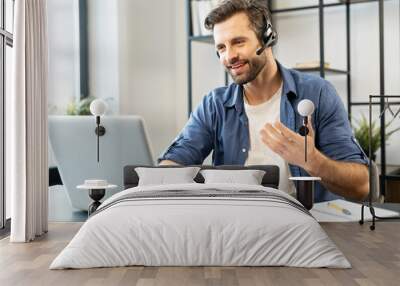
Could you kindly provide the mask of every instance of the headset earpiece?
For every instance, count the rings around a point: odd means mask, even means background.
[[[264,31],[262,35],[262,46],[258,49],[256,51],[256,55],[261,55],[265,49],[274,45],[275,43],[276,45],[277,36],[276,32],[273,30],[271,22],[266,18],[265,17],[266,25]]]
[[[266,48],[275,45],[277,40],[277,34],[274,30],[270,21],[266,18],[266,26],[263,34],[262,37],[263,44]]]

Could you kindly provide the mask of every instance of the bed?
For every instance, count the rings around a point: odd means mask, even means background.
[[[193,183],[138,185],[139,181],[136,166],[125,166],[124,177],[125,190],[108,198],[86,222],[72,240],[50,265],[50,269],[112,267],[136,265],[153,266],[273,266],[351,268],[350,264],[343,254],[330,239],[310,213],[297,200],[277,189],[279,181],[279,169],[275,166],[257,166],[245,167],[229,166],[217,167],[221,169],[256,169],[265,171],[260,185],[255,185],[232,183],[205,183],[201,174],[197,174]],[[212,169],[216,167],[203,167],[201,169]]]

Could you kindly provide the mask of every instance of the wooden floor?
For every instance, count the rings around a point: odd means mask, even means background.
[[[400,285],[400,222],[380,222],[375,231],[370,231],[368,225],[361,226],[355,223],[326,223],[322,225],[329,235],[343,252],[352,264],[353,268],[348,270],[328,269],[312,269],[277,267],[133,267],[90,269],[84,270],[48,270],[49,264],[79,229],[82,223],[52,223],[48,234],[34,242],[27,244],[10,244],[7,238],[0,241],[0,286],[35,285],[138,285],[142,286],[163,285],[171,286],[186,285],[225,285],[229,286],[240,285],[258,286],[267,285]]]

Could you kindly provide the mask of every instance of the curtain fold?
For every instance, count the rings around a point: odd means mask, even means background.
[[[14,39],[14,57],[13,90],[11,101],[11,109],[8,117],[10,129],[8,133],[10,145],[8,149],[10,153],[9,159],[10,173],[9,177],[11,190],[11,242],[26,242],[30,241],[46,232],[48,228],[48,173],[47,106],[48,82],[48,51],[47,28],[47,13],[46,0],[20,0],[15,2]]]

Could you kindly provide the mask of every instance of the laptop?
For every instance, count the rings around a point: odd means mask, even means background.
[[[116,184],[119,188],[107,190],[106,195],[104,199],[122,190],[123,190],[123,170],[124,166],[133,164],[154,165],[152,152],[144,123],[142,118],[138,116],[107,116],[101,117],[101,125],[104,126],[106,131],[104,135],[100,137],[99,146],[99,162],[97,162],[97,136],[95,132],[96,125],[94,116],[49,116],[49,140],[54,157],[55,164],[57,165],[61,178],[72,207],[82,210],[87,210],[91,200],[88,196],[88,191],[77,189],[76,186],[84,183],[85,179],[105,179],[111,184]]]

